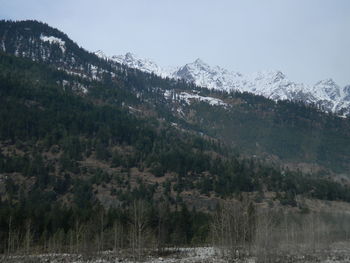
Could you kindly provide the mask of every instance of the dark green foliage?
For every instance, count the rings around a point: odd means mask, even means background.
[[[223,140],[228,144],[233,144],[242,153],[259,156],[268,154],[278,156],[282,162],[302,162],[316,164],[323,166],[338,173],[349,171],[350,133],[350,120],[324,113],[312,106],[307,106],[300,103],[285,101],[274,102],[262,97],[244,93],[233,93],[231,94],[222,94],[222,98],[234,100],[238,103],[227,109],[220,107],[213,107],[206,103],[193,103],[189,108],[196,112],[195,123],[203,130],[209,134]]]
[[[89,208],[93,203],[92,197],[93,199],[92,190],[92,185],[86,181],[78,180],[76,180],[73,185],[74,201],[76,205],[79,209],[84,209]]]

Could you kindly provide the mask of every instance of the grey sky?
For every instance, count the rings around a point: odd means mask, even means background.
[[[0,18],[17,20],[26,19],[38,19],[65,32],[80,45],[91,51],[101,49],[108,55],[121,54],[130,51],[144,57],[151,58],[162,66],[173,65],[181,65],[193,61],[198,57],[212,65],[219,65],[228,69],[246,73],[267,69],[281,69],[291,80],[312,84],[319,80],[331,77],[340,85],[350,84],[350,0],[344,0],[175,0],[61,0],[57,1],[45,0],[0,0]]]

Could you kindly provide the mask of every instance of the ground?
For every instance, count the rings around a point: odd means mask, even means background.
[[[141,262],[150,263],[223,263],[240,262],[245,263],[268,262],[281,262],[285,263],[292,262],[309,263],[313,262],[328,263],[333,263],[350,262],[350,243],[339,243],[331,247],[329,251],[317,251],[308,255],[292,255],[282,254],[273,258],[262,258],[259,260],[255,257],[250,257],[242,259],[223,257],[221,251],[212,247],[207,247],[168,249],[168,255],[162,257],[149,255],[141,260]],[[17,256],[1,257],[0,262],[7,262],[12,263],[23,262],[28,263],[41,262],[64,263],[68,262],[77,263],[112,263],[121,262],[125,263],[140,262],[135,260],[120,257],[116,254],[110,251],[106,251],[98,255],[62,254],[42,254],[22,256]]]

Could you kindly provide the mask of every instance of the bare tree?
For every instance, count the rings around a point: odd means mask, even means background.
[[[168,208],[166,204],[162,202],[158,206],[158,218],[157,237],[157,246],[158,254],[163,254],[164,252],[165,238],[167,233],[167,227],[165,223],[166,214],[168,210]]]
[[[271,209],[259,209],[257,216],[257,222],[255,240],[255,247],[256,251],[255,252],[259,263],[260,262],[272,262],[273,260],[274,253],[279,245],[278,239],[275,235],[280,233],[275,227],[276,217],[277,213]]]
[[[137,259],[140,260],[143,253],[145,235],[147,230],[148,225],[147,218],[148,207],[144,200],[135,200],[131,208],[131,228],[132,248],[134,257],[135,259],[135,254],[137,254]]]
[[[248,196],[241,196],[240,201],[230,200],[222,201],[219,208],[213,217],[213,222],[211,227],[212,237],[214,242],[220,249],[223,255],[232,258],[240,258],[245,256],[250,253],[251,245],[254,238],[256,226],[255,225],[256,220],[255,205],[250,200]]]
[[[124,228],[122,224],[116,220],[113,225],[113,248],[114,252],[116,252],[121,248],[123,248],[124,244]]]
[[[25,224],[25,240],[24,238],[25,245],[24,243],[25,247],[25,250],[26,254],[29,254],[33,236],[32,237],[31,226],[31,221],[32,220],[28,219]]]
[[[11,214],[9,218],[8,233],[8,241],[7,250],[8,254],[10,254],[12,245],[12,216]]]
[[[101,252],[103,251],[104,247],[104,211],[105,210],[101,209],[100,216],[100,230],[98,246],[98,251]]]

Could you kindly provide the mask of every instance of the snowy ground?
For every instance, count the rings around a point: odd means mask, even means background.
[[[168,255],[163,257],[153,256],[148,256],[142,259],[141,262],[150,263],[224,263],[235,262],[254,263],[258,261],[253,257],[239,260],[239,259],[226,259],[220,256],[220,252],[212,247],[199,247],[195,248],[167,249]],[[22,262],[29,263],[36,262],[41,263],[45,262],[60,263],[66,263],[70,262],[75,263],[115,263],[119,262],[128,263],[138,262],[129,258],[121,257],[110,251],[97,255],[63,254],[44,254],[21,256],[0,257],[0,263],[6,262],[13,263]],[[317,262],[324,263],[337,263],[350,262],[350,257],[349,248],[347,247],[342,251],[337,250],[337,253],[331,253],[328,255],[323,254],[322,256],[317,254],[304,256],[300,255],[295,256],[281,255],[268,262],[275,262],[292,263],[296,262],[305,263]]]
[[[136,262],[133,260],[119,257],[112,252],[106,251],[100,255],[90,256],[86,256],[74,254],[45,254],[25,256],[16,256],[4,257],[0,258],[0,262],[7,262],[11,263],[20,262],[42,262],[63,263],[67,262],[78,263],[110,263],[118,262],[129,263]],[[190,248],[168,249],[167,252],[168,255],[163,257],[149,256],[146,258],[142,259],[142,262],[151,263],[215,263],[213,262],[223,263],[228,262],[224,260],[219,258],[215,249],[211,247],[200,247],[198,248]]]

